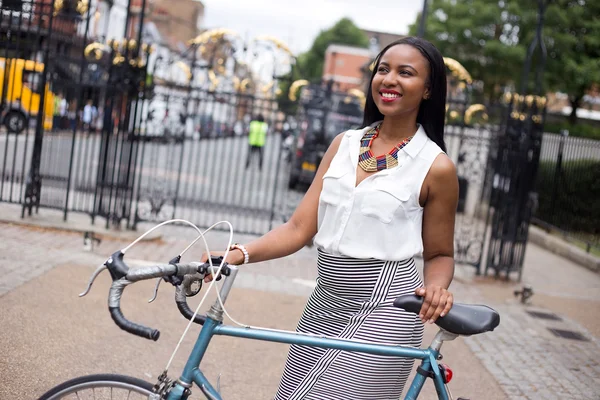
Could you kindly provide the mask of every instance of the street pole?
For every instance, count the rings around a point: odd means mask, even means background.
[[[417,36],[423,38],[425,34],[425,30],[427,14],[428,10],[428,0],[423,0],[423,7],[421,15],[421,18]]]

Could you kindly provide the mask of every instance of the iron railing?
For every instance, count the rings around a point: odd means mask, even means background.
[[[600,250],[600,175],[600,141],[568,136],[568,131],[564,131],[560,134],[544,134],[541,150],[540,161],[536,183],[536,190],[538,194],[538,206],[533,218],[533,222],[549,232],[553,232],[577,244],[588,252]]]

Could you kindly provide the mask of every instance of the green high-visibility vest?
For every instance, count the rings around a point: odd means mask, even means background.
[[[249,143],[251,146],[264,147],[265,141],[267,130],[267,123],[258,121],[251,121],[249,128]]]
[[[60,114],[60,108],[61,98],[57,97],[59,96],[54,96],[53,103],[54,101],[53,107],[54,107],[53,111],[53,115],[55,116],[59,116]]]

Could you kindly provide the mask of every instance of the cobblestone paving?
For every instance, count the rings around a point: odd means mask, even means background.
[[[548,313],[547,310],[523,306],[516,301],[505,304],[489,304],[501,314],[501,325],[492,333],[465,338],[465,343],[496,379],[511,400],[523,399],[540,400],[600,400],[600,341],[575,322],[563,317],[558,321],[548,320],[533,317],[524,310]],[[460,301],[476,303],[483,301],[478,288],[455,282],[454,289],[460,296]],[[585,337],[586,341],[558,338],[547,329],[550,328],[579,332]]]
[[[502,322],[495,332],[466,338],[467,345],[495,377],[509,399],[554,400],[581,399],[600,400],[600,342],[578,324],[561,316],[559,321],[544,320],[530,316],[519,303],[489,304],[476,286],[455,280],[453,290],[460,302],[486,303],[500,312]],[[110,253],[126,245],[125,241],[107,240],[92,252],[84,251],[82,234],[5,224],[0,224],[0,296],[58,265],[71,264],[96,266],[103,262]],[[254,289],[306,296],[310,293],[315,275],[315,249],[305,249],[284,261],[274,261],[250,267],[252,271],[246,271],[240,275],[236,285]],[[167,231],[161,242],[143,242],[129,254],[134,265],[142,260],[164,262],[171,258],[184,247],[191,234],[172,229]],[[585,341],[560,338],[553,335],[547,328],[555,328],[580,332],[585,337]],[[218,232],[210,240],[216,246],[224,246],[227,241],[227,235]],[[199,256],[200,249],[191,256]],[[598,303],[590,306],[597,309]]]

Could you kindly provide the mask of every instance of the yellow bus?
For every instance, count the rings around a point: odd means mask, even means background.
[[[42,74],[44,73],[44,64],[30,60],[10,58],[0,58],[0,122],[6,126],[9,132],[19,133],[26,129],[29,119],[37,117],[40,106]],[[43,126],[46,131],[52,129],[54,99],[54,95],[50,90],[47,82],[44,89],[45,92]]]

